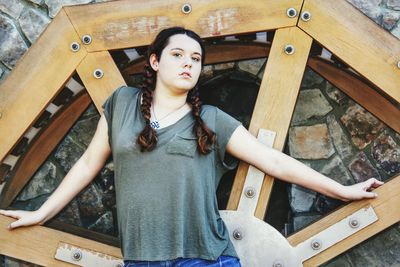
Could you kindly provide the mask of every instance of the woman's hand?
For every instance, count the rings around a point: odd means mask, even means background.
[[[374,192],[370,192],[371,190],[380,186],[384,184],[384,182],[380,181],[375,178],[371,178],[367,180],[353,185],[347,186],[345,186],[341,196],[343,201],[357,200],[365,198],[376,198],[377,194]]]
[[[39,210],[35,211],[15,210],[0,210],[0,214],[17,219],[17,221],[12,222],[8,227],[9,231],[15,228],[23,226],[38,225],[42,225],[45,221],[45,217]]]

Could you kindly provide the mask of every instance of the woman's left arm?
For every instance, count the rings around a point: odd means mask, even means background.
[[[367,198],[375,198],[377,194],[369,191],[383,184],[383,182],[373,178],[363,182],[348,186],[343,185],[321,174],[297,160],[275,149],[267,147],[259,141],[241,125],[233,133],[227,145],[226,150],[231,155],[252,165],[267,174],[285,181],[303,186],[327,196],[339,199],[345,201]]]

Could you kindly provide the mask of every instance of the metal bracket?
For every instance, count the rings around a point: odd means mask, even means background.
[[[78,247],[73,245],[62,242],[60,242],[56,250],[55,259],[59,260],[80,266],[91,267],[96,267],[100,266],[105,267],[122,267],[124,264],[123,260],[106,254],[83,248]]]

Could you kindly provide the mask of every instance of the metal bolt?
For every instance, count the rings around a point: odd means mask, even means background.
[[[241,240],[243,237],[242,233],[238,230],[234,230],[233,235],[234,239],[239,240]]]
[[[181,9],[181,10],[184,14],[188,14],[191,13],[192,9],[191,5],[188,3],[187,3],[183,5]]]
[[[277,260],[275,261],[274,261],[272,266],[275,267],[284,267],[284,264],[281,262],[283,261]]]
[[[104,74],[104,72],[100,69],[96,69],[93,73],[94,77],[98,79],[102,78]]]
[[[303,13],[302,11],[301,18],[302,20],[306,22],[310,20],[311,17],[311,13],[308,11],[304,11]]]
[[[255,189],[252,187],[247,188],[245,189],[245,193],[246,197],[251,198],[253,198],[255,195]]]
[[[292,7],[287,10],[287,15],[289,18],[293,18],[297,16],[297,10],[294,8]]]
[[[359,220],[358,222],[357,218],[350,218],[349,220],[349,224],[351,228],[358,228],[359,226]]]
[[[70,46],[70,49],[74,52],[75,52],[79,51],[80,47],[79,43],[75,42],[72,42]]]
[[[400,60],[397,64],[397,66],[400,70]]]
[[[82,258],[82,252],[78,249],[77,249],[73,251],[72,254],[72,259],[75,261],[80,261]]]
[[[284,51],[287,55],[290,55],[294,53],[295,51],[295,49],[293,45],[289,44],[285,46]]]
[[[313,250],[319,250],[322,246],[322,242],[318,239],[313,239],[311,242],[311,246]]]
[[[82,38],[82,40],[83,44],[87,45],[91,43],[92,39],[90,35],[84,35]]]

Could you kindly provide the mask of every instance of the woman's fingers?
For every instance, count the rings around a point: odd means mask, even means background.
[[[368,190],[373,189],[371,188],[376,188],[384,184],[384,182],[380,181],[375,178],[371,178],[364,182],[365,184],[365,189]]]
[[[15,210],[0,210],[0,214],[11,217],[17,219],[21,218],[19,217],[21,216],[19,211]]]

